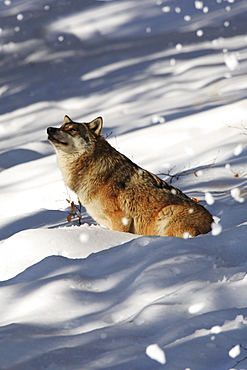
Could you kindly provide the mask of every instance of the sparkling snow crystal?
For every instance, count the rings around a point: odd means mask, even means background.
[[[195,1],[195,8],[198,9],[203,9],[203,2],[201,1]]]
[[[21,13],[16,16],[16,17],[18,21],[22,21],[24,17],[23,16]]]
[[[127,226],[129,221],[128,220],[126,217],[123,217],[122,220],[123,225],[126,226]]]
[[[220,326],[216,325],[218,326],[213,326],[211,329],[211,333],[216,334],[222,333],[221,332],[222,330]]]
[[[234,150],[234,155],[237,156],[241,154],[243,150],[243,146],[241,143],[237,145]]]
[[[237,358],[235,357],[239,356],[240,352],[241,352],[240,347],[240,345],[237,345],[233,347],[228,353],[231,358]]]
[[[224,54],[224,61],[229,70],[233,71],[234,70],[239,66],[239,62],[238,61],[235,53],[226,53],[228,54]]]
[[[146,348],[146,352],[147,356],[156,361],[162,364],[165,364],[166,362],[166,357],[164,351],[160,348],[158,344],[151,344]]]
[[[205,199],[208,205],[210,205],[214,204],[214,198],[212,194],[208,192],[206,192],[205,195]]]
[[[217,236],[215,235],[219,235],[222,231],[222,226],[218,223],[212,223],[212,235]]]
[[[241,203],[244,202],[244,198],[242,197],[241,196],[241,192],[239,188],[234,188],[232,189],[231,190],[231,196],[237,201]]]
[[[199,312],[203,309],[204,305],[203,303],[199,303],[191,305],[188,309],[188,312],[191,314],[195,314]]]
[[[170,12],[171,8],[168,6],[164,6],[162,9],[162,11],[166,13]]]
[[[86,233],[81,233],[79,238],[80,240],[80,242],[85,243],[87,243],[89,240],[89,235]]]
[[[200,29],[196,31],[196,35],[199,37],[202,37],[203,35],[203,30]]]

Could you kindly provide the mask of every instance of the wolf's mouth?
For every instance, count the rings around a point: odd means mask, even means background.
[[[61,141],[50,135],[48,136],[48,140],[49,140],[56,143],[64,145],[68,145],[68,143]]]

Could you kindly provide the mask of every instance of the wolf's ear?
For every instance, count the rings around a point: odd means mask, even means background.
[[[93,131],[95,134],[100,135],[102,128],[103,125],[103,121],[102,117],[99,117],[97,118],[92,121],[88,123],[89,129]]]
[[[73,122],[68,115],[65,115],[64,118],[64,124],[68,123]]]

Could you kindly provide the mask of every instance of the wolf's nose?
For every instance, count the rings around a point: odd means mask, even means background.
[[[57,129],[52,127],[48,127],[47,129],[47,133],[50,134],[54,133]]]

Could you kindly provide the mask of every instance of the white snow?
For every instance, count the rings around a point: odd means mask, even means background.
[[[206,192],[205,195],[205,199],[208,205],[210,205],[214,204],[215,201],[213,196],[210,192]]]
[[[222,231],[222,227],[220,223],[213,223],[212,226],[212,235],[217,236],[215,235],[219,235]]]
[[[195,5],[196,9],[203,9],[203,2],[201,1],[195,1]]]
[[[244,202],[245,200],[245,198],[241,196],[241,190],[238,188],[234,188],[232,189],[231,190],[231,195],[236,201],[240,202]]]
[[[243,145],[241,143],[239,144],[238,144],[236,148],[234,150],[234,155],[236,156],[240,155],[243,149]]]
[[[237,57],[235,53],[228,53],[224,54],[224,60],[226,65],[229,69],[230,70],[232,71],[236,69],[239,65],[239,63]]]
[[[240,355],[241,352],[240,347],[241,346],[237,345],[233,347],[229,352],[229,356],[233,358],[235,358]]]
[[[166,359],[164,351],[160,348],[158,344],[151,344],[146,348],[146,352],[147,356],[148,356],[152,359],[162,364],[164,364],[166,363]]]
[[[143,0],[81,1],[6,1],[0,3],[1,34],[0,141],[0,369],[36,370],[129,369],[206,370],[247,369],[247,190],[247,67],[246,0],[176,2]],[[141,236],[111,231],[96,224],[82,208],[81,226],[75,218],[69,225],[66,220],[70,210],[68,201],[77,203],[77,197],[64,185],[53,148],[47,140],[46,127],[61,125],[65,113],[77,121],[88,121],[100,115],[104,118],[104,134],[112,145],[142,167],[150,170],[197,200],[211,212],[215,220],[211,233],[193,238],[186,234],[182,239],[151,236]]]
[[[198,37],[202,37],[204,33],[204,31],[202,30],[197,30],[197,32],[196,33]]]

